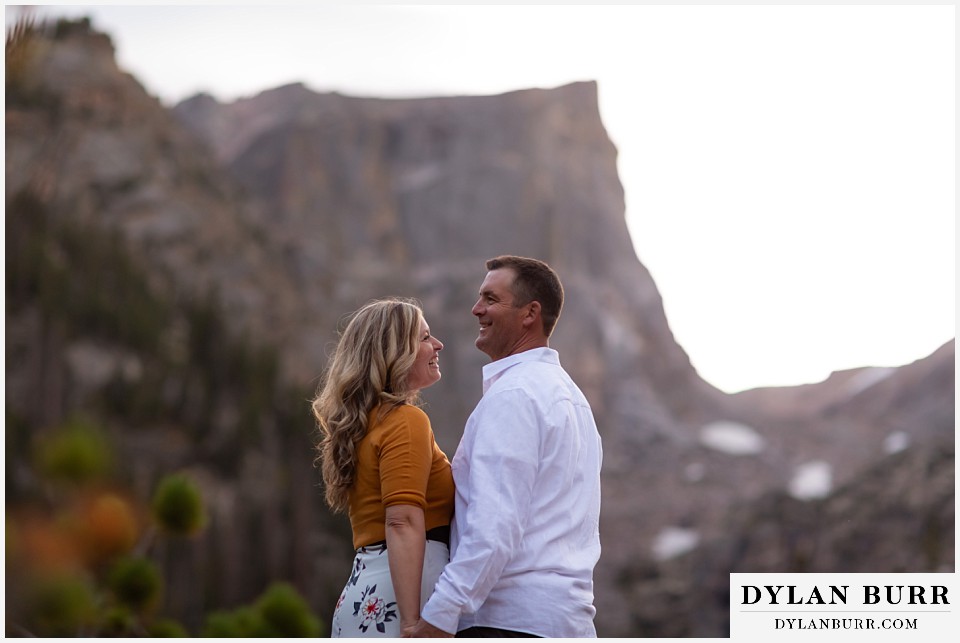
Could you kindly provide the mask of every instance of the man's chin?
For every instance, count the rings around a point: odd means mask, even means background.
[[[481,338],[478,337],[475,343],[475,347],[482,352],[488,356],[492,361],[496,361],[496,358],[490,352],[487,348],[488,343]]]

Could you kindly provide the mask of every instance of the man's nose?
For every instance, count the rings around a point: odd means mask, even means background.
[[[478,300],[474,305],[472,309],[472,314],[476,316],[480,316],[482,313],[481,302],[482,304],[481,300]]]

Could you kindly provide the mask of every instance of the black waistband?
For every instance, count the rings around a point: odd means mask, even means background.
[[[426,531],[426,540],[441,542],[449,547],[450,535],[450,529],[449,525],[442,525]],[[386,546],[386,540],[382,540],[363,546],[366,547],[373,547]]]
[[[430,540],[440,542],[449,546],[450,540],[450,529],[449,525],[442,525],[426,531],[426,540]]]

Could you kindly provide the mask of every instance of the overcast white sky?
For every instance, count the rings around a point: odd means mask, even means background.
[[[898,366],[926,356],[955,335],[955,5],[847,5],[421,6],[319,3],[312,6],[43,6],[59,15],[87,15],[115,41],[119,64],[168,105],[203,90],[226,102],[295,81],[317,91],[383,97],[484,94],[594,79],[599,83],[601,116],[619,152],[619,171],[626,193],[628,223],[638,255],[658,284],[673,332],[703,377],[725,391],[822,381],[831,371],[862,366]],[[7,6],[7,22],[17,11]]]

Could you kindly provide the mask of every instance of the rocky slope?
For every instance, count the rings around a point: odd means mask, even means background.
[[[479,371],[486,358],[472,347],[477,327],[469,312],[488,257],[506,252],[549,260],[565,281],[567,305],[552,344],[593,405],[605,444],[602,523],[603,555],[597,574],[598,630],[602,636],[723,636],[727,574],[763,560],[766,569],[797,571],[830,570],[843,551],[844,571],[929,571],[953,568],[954,342],[925,360],[890,372],[867,369],[837,374],[820,385],[726,396],[701,380],[670,332],[656,286],[632,249],[624,219],[624,194],[616,173],[616,151],[602,126],[593,82],[493,96],[392,100],[319,94],[294,84],[226,105],[202,94],[167,111],[116,65],[109,39],[79,22],[37,42],[25,74],[8,82],[6,201],[28,192],[55,216],[118,232],[163,296],[175,301],[196,297],[223,307],[227,333],[277,347],[280,379],[306,392],[314,386],[342,316],[370,298],[394,294],[421,298],[434,333],[444,340],[443,380],[424,394],[441,446],[452,454],[463,423],[479,396]],[[219,533],[231,531],[243,502],[267,508],[279,497],[295,497],[289,510],[273,510],[260,522],[234,531],[247,537],[206,544],[204,557],[263,560],[262,568],[246,575],[227,564],[220,601],[229,602],[267,575],[291,575],[315,602],[328,601],[344,574],[336,562],[346,549],[341,526],[329,526],[309,472],[309,416],[302,398],[287,411],[302,419],[301,439],[278,438],[264,420],[238,474],[207,474],[210,492],[222,500]],[[51,353],[35,333],[36,307],[7,311],[7,404],[38,426],[81,406],[98,370],[122,369],[124,353],[106,343],[64,337]],[[793,519],[823,544],[815,557],[784,549],[774,540],[750,540],[750,556],[730,554],[730,542],[745,542],[760,521],[771,529],[792,529]],[[238,434],[238,422],[226,397],[210,421],[221,445]],[[161,449],[169,461],[211,470],[200,457]],[[143,431],[125,439],[145,461],[152,455]],[[842,529],[872,543],[852,552]],[[907,491],[926,468],[936,468],[922,490]],[[918,545],[910,523],[935,524]],[[710,591],[713,608],[708,612],[691,602]],[[850,526],[849,504],[863,508]],[[296,539],[295,560],[284,549]]]

